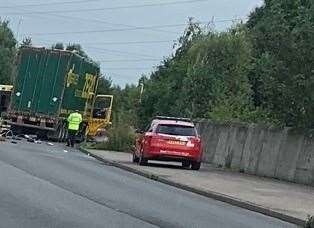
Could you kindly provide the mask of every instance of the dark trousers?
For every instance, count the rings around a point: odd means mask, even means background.
[[[75,147],[74,146],[75,141],[75,137],[77,133],[77,132],[76,130],[72,130],[68,129],[68,133],[67,146]]]

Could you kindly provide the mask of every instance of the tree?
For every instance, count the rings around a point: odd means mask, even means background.
[[[207,118],[223,120],[230,120],[253,121],[257,120],[259,114],[255,108],[252,101],[252,92],[248,77],[249,72],[252,61],[252,47],[246,29],[241,24],[225,32],[221,32],[209,31],[190,20],[183,36],[179,38],[179,43],[176,48],[174,55],[164,60],[163,62],[144,84],[144,91],[138,114],[141,127],[145,126],[151,117],[155,115],[165,115],[198,118]]]
[[[23,39],[21,45],[22,46],[32,46],[32,38],[30,37],[26,37],[24,38]]]
[[[310,128],[314,127],[314,76],[313,72],[314,58],[314,5],[313,1],[307,0],[276,0],[278,1],[266,0],[264,6],[255,10],[251,15],[247,25],[250,31],[253,47],[255,60],[250,75],[250,80],[253,86],[255,104],[267,110],[271,113],[273,119],[277,119],[285,125]]]
[[[250,43],[247,37],[246,30],[240,25],[225,32],[220,33],[210,32],[208,35],[204,35],[202,39],[196,41],[191,47],[189,51],[189,59],[191,59],[188,76],[185,81],[186,101],[185,103],[190,105],[190,109],[194,117],[209,117],[213,119],[232,120],[248,120],[249,111],[254,110],[251,100],[251,91],[248,79],[248,71],[252,60]]]
[[[3,84],[10,84],[12,81],[12,77],[14,70],[14,62],[16,51],[16,43],[17,43],[14,37],[13,33],[9,27],[9,22],[7,21],[0,21],[0,83]]]
[[[113,89],[112,86],[112,81],[111,79],[104,76],[100,76],[98,83],[97,95],[98,94],[111,94]]]
[[[57,43],[53,45],[52,44],[52,49],[64,50],[65,48],[64,49],[64,44],[60,42]]]
[[[189,60],[187,54],[194,41],[201,37],[202,31],[198,23],[194,23],[190,17],[187,28],[182,36],[178,39],[178,43],[174,46],[175,50],[174,55],[164,59],[156,71],[152,73],[149,79],[142,80],[144,83],[144,89],[137,114],[138,116],[138,125],[143,128],[153,116],[158,115],[189,116],[190,114],[186,108],[185,100],[182,99],[183,91],[183,85],[184,79],[187,75],[188,66]]]
[[[77,54],[83,57],[88,58],[88,56],[81,46],[82,45],[78,44],[72,43],[74,44],[68,44],[66,48],[66,50],[70,51],[74,51],[78,53]]]

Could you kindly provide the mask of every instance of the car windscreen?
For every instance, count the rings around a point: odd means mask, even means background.
[[[188,126],[177,125],[165,124],[161,124],[157,126],[156,133],[163,134],[171,135],[184,136],[196,136],[196,132],[194,127]]]

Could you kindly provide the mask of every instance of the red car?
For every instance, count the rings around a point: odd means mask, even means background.
[[[136,147],[133,153],[133,162],[137,162],[141,165],[147,165],[148,160],[171,161],[182,162],[182,166],[186,168],[191,167],[192,170],[199,170],[201,165],[202,153],[202,147],[201,140],[192,121],[188,119],[167,117],[155,117],[146,132],[140,134],[136,141]]]

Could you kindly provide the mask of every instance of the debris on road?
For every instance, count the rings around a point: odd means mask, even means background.
[[[29,135],[25,134],[24,137],[25,139],[29,139],[31,137]]]
[[[34,142],[36,141],[34,139],[30,138],[26,140],[29,142],[35,143]]]
[[[6,141],[6,138],[2,136],[0,136],[0,142]]]
[[[36,141],[40,141],[38,136],[36,135],[30,135],[24,134],[26,135],[21,135],[26,139],[27,139],[28,142],[36,143]]]
[[[11,130],[7,129],[5,130],[3,130],[0,135],[2,137],[6,137],[7,138],[11,136],[12,138],[13,136],[13,134]]]
[[[23,139],[18,136],[12,136],[12,139],[15,140],[21,141]]]

